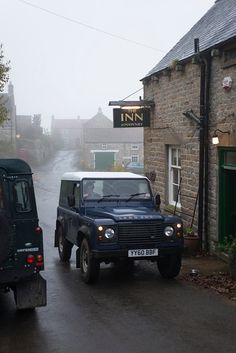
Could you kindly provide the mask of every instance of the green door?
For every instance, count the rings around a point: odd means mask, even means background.
[[[221,241],[229,235],[233,235],[236,239],[236,149],[221,149],[220,152],[220,171],[219,178],[220,176],[219,185],[219,220],[220,232],[219,236]]]
[[[114,157],[114,152],[95,152],[95,170],[100,171],[111,171],[114,165],[114,161],[115,155]]]

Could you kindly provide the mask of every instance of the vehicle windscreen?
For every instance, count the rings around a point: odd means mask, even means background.
[[[95,200],[100,201],[112,199],[123,199],[127,200],[140,199],[146,199],[146,200],[151,198],[151,192],[149,184],[147,180],[139,178],[141,179],[87,179],[82,182],[83,199],[90,200]]]

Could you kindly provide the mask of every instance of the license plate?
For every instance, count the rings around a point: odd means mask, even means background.
[[[154,256],[158,256],[158,249],[131,249],[133,250],[128,250],[128,257],[139,257]]]

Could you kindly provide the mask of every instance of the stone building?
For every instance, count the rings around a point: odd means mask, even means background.
[[[51,125],[51,134],[56,138],[60,139],[62,146],[67,149],[74,149],[79,147],[83,142],[83,127],[84,123],[88,120],[84,119],[81,119],[78,115],[77,119],[57,119],[53,117],[52,116]]]
[[[101,108],[99,108],[98,113],[84,124],[83,133],[83,151],[84,167],[88,167],[89,169],[104,170],[110,170],[113,168],[124,168],[129,161],[143,163],[143,128],[113,128],[113,122],[103,114]]]
[[[162,204],[162,209],[182,216],[185,226],[191,226],[199,235],[206,250],[214,251],[218,242],[222,240],[230,234],[236,237],[236,4],[235,0],[217,0],[209,10],[142,80],[144,87],[144,99],[154,101],[155,105],[151,111],[151,126],[144,129],[144,151],[145,169],[153,182],[154,190],[161,194]],[[219,144],[213,146],[211,138],[218,134]]]

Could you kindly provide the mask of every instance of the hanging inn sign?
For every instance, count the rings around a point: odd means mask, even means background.
[[[150,127],[150,109],[154,102],[139,100],[141,101],[117,101],[109,102],[109,105],[119,105],[121,108],[113,108],[113,128],[132,127]]]

